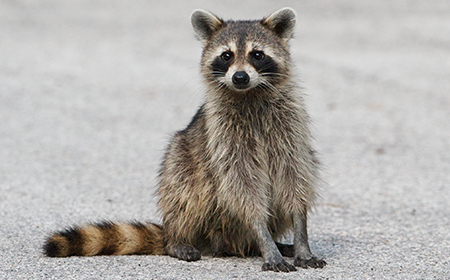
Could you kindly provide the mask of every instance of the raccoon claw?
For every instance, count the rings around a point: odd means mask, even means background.
[[[268,262],[264,263],[262,267],[262,271],[268,271],[270,270],[276,272],[287,272],[296,271],[297,269],[292,265],[288,263],[284,260],[281,260],[283,261],[277,263],[275,262]]]
[[[310,267],[311,268],[322,268],[328,264],[324,260],[316,258],[317,257],[312,257],[312,258],[307,260],[298,258],[295,259],[294,264],[296,266],[306,269]]]

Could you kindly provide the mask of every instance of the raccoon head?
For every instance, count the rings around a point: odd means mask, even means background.
[[[210,13],[202,10],[195,10],[191,16],[192,25],[198,37],[202,41],[204,46],[201,64],[202,73],[210,86],[217,90],[226,89],[236,92],[246,92],[253,89],[272,90],[280,83],[286,80],[290,74],[290,57],[288,47],[288,42],[291,38],[295,24],[295,12],[288,7],[275,12],[262,20],[242,21],[225,21]]]

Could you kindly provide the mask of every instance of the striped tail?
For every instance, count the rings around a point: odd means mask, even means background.
[[[161,255],[165,254],[162,226],[151,223],[141,223],[137,222],[127,223],[123,223],[102,222],[79,227],[74,227],[54,233],[51,237],[48,238],[43,247],[45,254],[50,257],[85,256],[104,255],[150,254],[155,255]]]

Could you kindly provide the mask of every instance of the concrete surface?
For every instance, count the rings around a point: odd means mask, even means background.
[[[450,2],[446,0],[426,1],[361,1],[355,0],[333,1],[87,1],[38,1],[0,0],[0,279],[371,279],[450,279],[450,37]],[[292,6],[299,13],[292,53],[308,95],[307,102],[313,119],[317,146],[324,164],[322,198],[310,220],[310,236],[313,253],[327,260],[328,266],[321,270],[302,270],[287,275],[261,271],[262,258],[206,258],[194,263],[186,263],[164,256],[131,256],[53,259],[42,256],[41,247],[45,238],[50,232],[69,225],[102,219],[121,220],[160,220],[153,196],[158,165],[170,135],[187,124],[201,102],[203,94],[198,72],[201,45],[194,38],[188,18],[195,7],[210,10],[225,18],[256,19],[284,6]]]

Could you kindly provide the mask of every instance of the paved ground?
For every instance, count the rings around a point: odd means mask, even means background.
[[[427,1],[324,1],[165,1],[26,1],[0,0],[0,279],[274,279],[450,279],[450,238],[450,2],[446,0]],[[153,196],[158,165],[170,134],[186,125],[202,100],[202,88],[199,84],[198,67],[201,45],[194,38],[189,21],[190,12],[196,8],[208,9],[226,18],[258,18],[284,6],[292,6],[298,12],[298,24],[292,52],[308,94],[307,102],[313,119],[317,146],[324,164],[322,197],[310,221],[310,233],[313,251],[329,263],[323,270],[304,270],[288,274],[261,272],[261,258],[214,259],[207,257],[196,263],[186,263],[162,256],[131,256],[53,259],[42,256],[41,247],[46,234],[67,225],[102,219],[121,220],[160,220]]]

